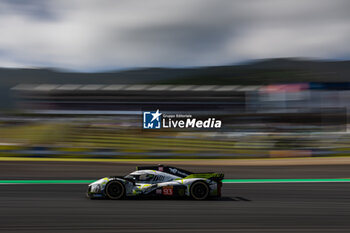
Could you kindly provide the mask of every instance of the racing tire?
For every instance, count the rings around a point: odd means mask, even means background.
[[[203,200],[207,199],[209,195],[210,189],[207,183],[203,181],[198,181],[194,183],[193,183],[190,188],[190,195],[193,199],[198,200]]]
[[[121,181],[114,180],[107,183],[105,190],[106,196],[110,199],[117,200],[123,198],[125,195],[125,188]]]

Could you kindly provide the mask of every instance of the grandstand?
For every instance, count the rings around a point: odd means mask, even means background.
[[[34,84],[20,84],[11,89],[16,93],[17,99],[22,108],[44,113],[66,113],[107,114],[138,114],[143,110],[152,109],[162,109],[162,111],[183,112],[190,111],[200,112],[217,111],[242,112],[246,107],[247,94],[253,91],[257,91],[261,86],[229,86],[207,85],[92,85],[63,84],[65,85],[45,84],[36,85]]]

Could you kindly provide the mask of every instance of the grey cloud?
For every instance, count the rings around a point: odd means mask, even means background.
[[[23,17],[29,17],[33,19],[42,20],[52,20],[57,19],[58,14],[56,14],[55,10],[52,6],[52,1],[54,0],[30,0],[32,1],[24,0],[2,0],[0,3],[0,12],[3,14],[21,15]]]
[[[350,1],[336,0],[307,0],[303,1],[287,0],[252,0],[248,1],[202,0],[185,0],[169,1],[163,0],[137,1],[79,0],[39,1],[0,1],[0,29],[4,35],[0,37],[0,66],[47,66],[81,70],[107,69],[146,66],[183,66],[228,64],[249,59],[290,56],[302,56],[324,58],[350,58],[350,49],[347,44],[350,39]]]

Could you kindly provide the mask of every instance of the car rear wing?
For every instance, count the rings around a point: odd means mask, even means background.
[[[140,166],[136,167],[136,170],[156,170],[171,174],[180,177],[184,178],[194,173],[182,169],[174,167],[161,165],[156,165],[158,166]]]

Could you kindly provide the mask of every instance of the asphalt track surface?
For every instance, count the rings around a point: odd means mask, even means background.
[[[85,197],[86,184],[8,184],[0,185],[0,232],[297,232],[350,232],[350,183],[339,183],[294,183],[224,184],[223,191],[223,198],[219,200],[198,201],[188,200],[122,200],[118,201],[104,200],[90,200]],[[0,179],[91,179],[111,175],[121,175],[133,170],[134,165],[99,163],[56,163],[0,162]],[[196,171],[224,171],[227,178],[238,179],[247,178],[344,178],[349,177],[349,165],[327,166],[259,167],[234,167],[230,166],[214,167],[207,166],[201,167],[181,166]]]

